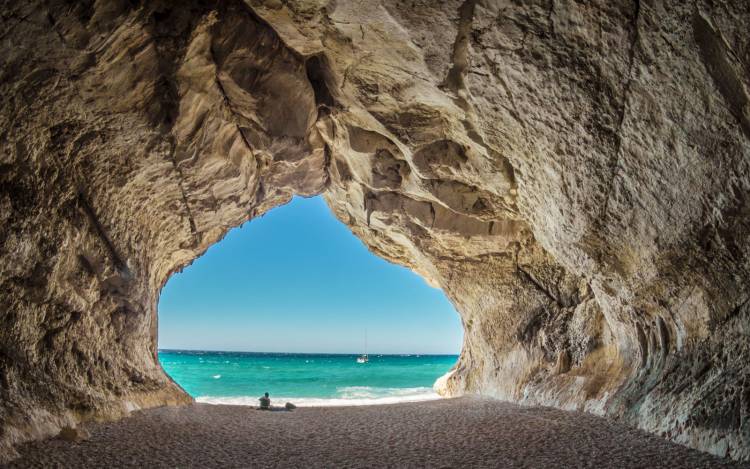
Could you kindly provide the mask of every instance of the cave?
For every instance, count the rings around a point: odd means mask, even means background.
[[[559,0],[539,2],[384,0],[374,2],[195,0],[171,1],[6,1],[2,18],[0,146],[0,460],[13,457],[19,443],[51,436],[78,422],[119,419],[138,409],[191,404],[191,399],[165,375],[157,360],[157,302],[163,283],[237,226],[299,196],[322,195],[335,215],[377,255],[409,268],[446,293],[461,315],[465,336],[461,357],[440,389],[447,396],[477,394],[528,405],[581,410],[633,426],[696,449],[743,461],[750,459],[750,314],[748,283],[750,279],[750,106],[750,9],[745,1],[578,2]]]

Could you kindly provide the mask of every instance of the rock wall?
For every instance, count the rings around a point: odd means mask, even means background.
[[[184,267],[233,227],[299,195],[323,194],[335,214],[378,255],[411,268],[448,295],[461,315],[466,339],[458,364],[440,383],[445,394],[478,393],[529,404],[551,405],[609,416],[697,448],[741,460],[750,460],[750,305],[750,206],[748,202],[750,151],[750,8],[744,1],[566,1],[294,0],[82,1],[4,2],[1,22],[0,147],[0,455],[8,458],[19,441],[47,436],[78,420],[118,418],[137,408],[191,401],[163,372],[156,357],[158,293],[170,274]]]

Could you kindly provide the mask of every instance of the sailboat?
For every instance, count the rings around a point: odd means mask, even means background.
[[[357,356],[356,362],[362,364],[367,363],[369,362],[369,358],[367,352],[367,332],[365,329],[365,346],[364,351],[366,352],[358,357]]]

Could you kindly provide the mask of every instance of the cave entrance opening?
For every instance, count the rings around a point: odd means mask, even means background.
[[[462,342],[463,329],[458,315],[441,290],[431,287],[409,269],[394,265],[371,253],[331,212],[322,197],[298,198],[234,229],[182,272],[172,276],[162,290],[159,305],[159,359],[166,372],[198,401],[257,405],[260,394],[270,391],[273,403],[290,401],[298,405],[372,404],[438,398],[432,384],[455,364]],[[364,352],[366,339],[370,362],[359,364],[356,357]]]

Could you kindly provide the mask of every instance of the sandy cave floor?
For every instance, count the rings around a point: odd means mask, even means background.
[[[599,468],[650,467],[743,467],[738,464],[674,444],[655,436],[591,415],[546,408],[530,408],[488,399],[461,398],[425,402],[375,406],[328,408],[303,408],[288,412],[262,412],[249,407],[200,404],[179,408],[162,408],[139,412],[121,422],[87,425],[92,437],[79,445],[55,439],[27,444],[19,448],[21,455],[10,467],[526,467],[586,467]]]

